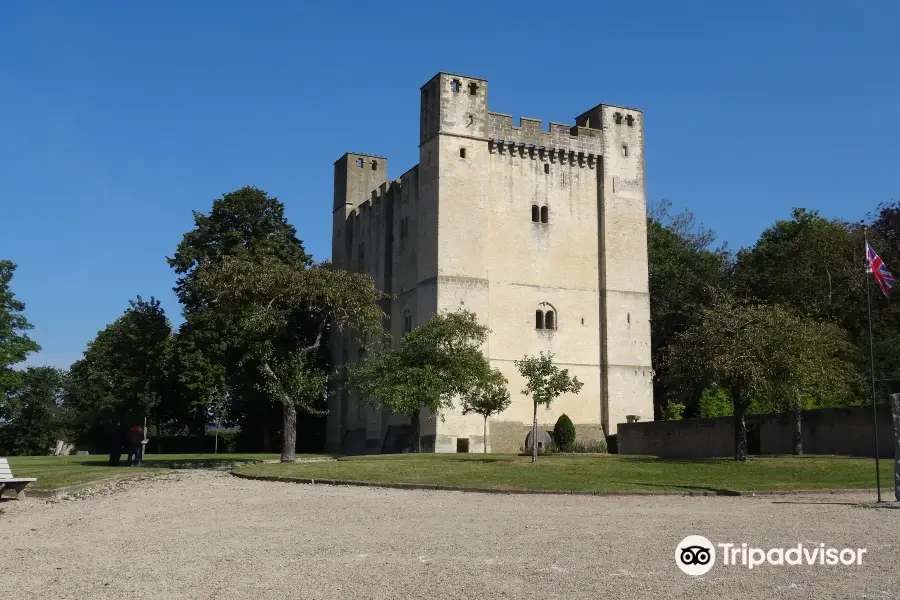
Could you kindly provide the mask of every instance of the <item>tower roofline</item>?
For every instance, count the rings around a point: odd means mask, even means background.
[[[334,162],[335,166],[339,162],[345,158],[349,156],[357,156],[371,158],[377,158],[387,160],[387,157],[379,155],[375,155],[371,154],[354,152],[346,152]]]
[[[643,112],[641,109],[633,107],[622,105],[608,103],[604,102],[598,104],[593,107],[582,112],[580,116],[595,110],[603,106],[607,106],[619,108],[641,113]]]
[[[443,71],[439,71],[421,86],[420,85],[420,90],[426,86],[432,81],[442,75],[454,76],[477,81],[486,82],[486,79],[464,74]]]

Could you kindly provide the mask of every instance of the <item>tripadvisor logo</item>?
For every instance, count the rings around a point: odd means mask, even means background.
[[[742,566],[750,570],[763,565],[778,566],[817,565],[826,566],[849,565],[862,565],[863,556],[868,550],[864,548],[847,548],[841,549],[826,547],[824,543],[807,547],[801,543],[788,548],[774,548],[766,549],[751,547],[746,544],[722,543],[714,544],[704,536],[691,535],[680,541],[675,550],[675,563],[684,573],[694,576],[703,575],[710,571],[716,562],[718,548],[722,566]]]

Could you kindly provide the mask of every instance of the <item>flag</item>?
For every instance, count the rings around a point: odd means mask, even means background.
[[[866,240],[867,266],[867,272],[871,272],[885,295],[887,297],[896,280],[882,260]]]

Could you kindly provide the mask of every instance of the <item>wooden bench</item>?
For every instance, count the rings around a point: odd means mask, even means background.
[[[0,457],[0,498],[5,490],[15,490],[17,499],[23,501],[25,500],[25,493],[24,491],[28,484],[36,481],[36,478],[17,478],[13,477],[7,458]]]

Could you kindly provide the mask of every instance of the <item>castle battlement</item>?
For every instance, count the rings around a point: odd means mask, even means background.
[[[564,150],[596,155],[603,155],[603,130],[550,122],[547,130],[543,130],[543,122],[538,119],[521,117],[519,127],[513,124],[513,116],[488,111],[487,135],[492,142],[498,145],[522,146],[539,150]]]

